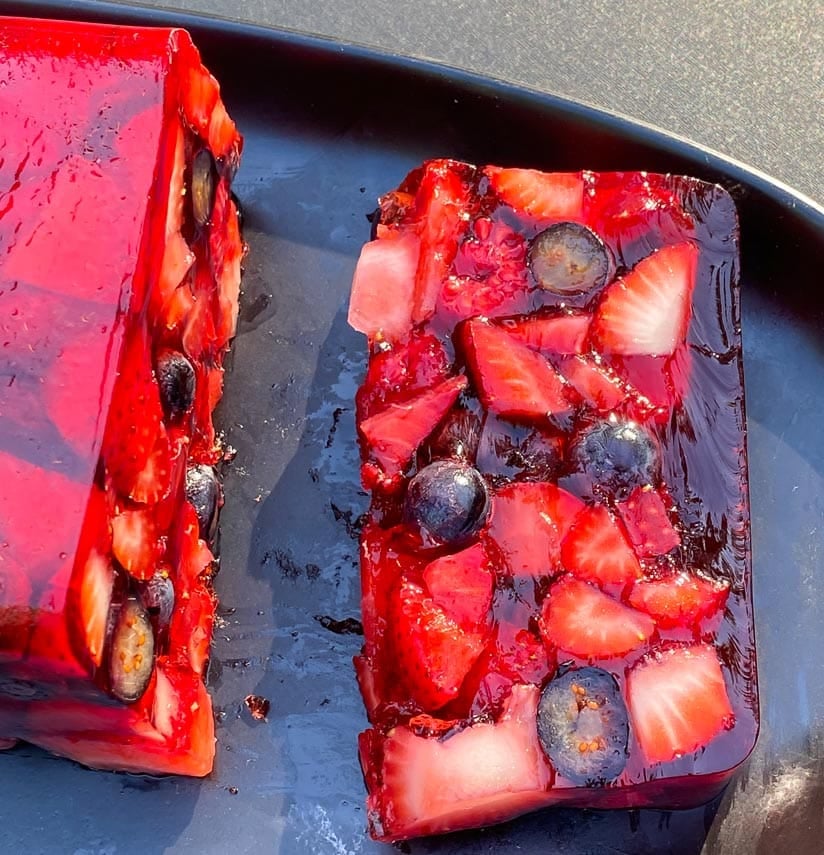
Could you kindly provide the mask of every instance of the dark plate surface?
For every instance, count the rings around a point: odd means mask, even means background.
[[[366,722],[350,662],[361,638],[329,631],[319,617],[358,618],[359,582],[353,524],[366,505],[358,480],[352,399],[364,365],[364,340],[345,326],[346,302],[351,275],[375,199],[422,159],[439,156],[552,169],[638,169],[687,173],[727,185],[739,203],[742,230],[744,338],[750,454],[755,597],[762,704],[762,732],[755,754],[723,796],[703,808],[685,812],[549,810],[491,830],[417,842],[403,848],[407,852],[720,853],[819,853],[824,835],[824,546],[824,393],[823,295],[824,211],[747,169],[647,128],[575,104],[442,68],[305,37],[147,10],[74,3],[4,3],[3,12],[187,26],[193,33],[247,141],[236,190],[244,205],[249,252],[240,323],[219,420],[238,456],[226,471],[227,502],[222,519],[221,625],[216,636],[210,683],[219,717],[217,770],[205,781],[95,773],[25,746],[0,755],[0,851],[120,852],[351,853],[390,851],[365,838],[364,793],[354,742]],[[271,699],[269,722],[253,722],[242,703],[250,692]]]

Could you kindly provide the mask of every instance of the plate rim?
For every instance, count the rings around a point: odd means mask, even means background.
[[[520,103],[533,109],[553,111],[593,125],[604,125],[615,133],[653,147],[665,148],[675,155],[695,162],[761,192],[783,208],[803,218],[824,236],[824,205],[780,180],[742,161],[648,122],[582,101],[430,59],[404,55],[341,39],[197,12],[107,0],[16,0],[3,6],[2,17],[13,17],[17,9],[26,16],[58,19],[62,15],[77,19],[124,25],[179,27],[212,35],[228,35],[243,39],[261,39],[271,43],[354,60],[411,74],[431,82],[445,82],[459,85],[467,91]]]

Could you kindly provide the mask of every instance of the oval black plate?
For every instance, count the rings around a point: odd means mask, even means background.
[[[5,4],[4,13],[185,26],[193,32],[247,140],[236,188],[245,208],[248,255],[242,314],[220,420],[238,456],[226,472],[227,501],[222,526],[221,620],[209,679],[219,717],[217,770],[208,780],[159,779],[92,772],[25,746],[0,754],[0,849],[7,851],[361,853],[387,851],[365,838],[364,794],[354,742],[365,721],[350,661],[360,644],[358,626],[357,522],[366,502],[359,488],[351,398],[363,368],[363,340],[344,323],[350,278],[375,200],[421,160],[435,156],[553,169],[643,169],[691,174],[723,183],[738,201],[742,225],[744,328],[757,614],[763,719],[759,747],[722,799],[686,812],[549,810],[494,829],[408,844],[402,850],[415,853],[501,852],[646,853],[818,852],[824,829],[824,665],[820,637],[824,621],[821,531],[824,514],[824,371],[822,274],[824,211],[748,169],[643,126],[575,104],[445,68],[307,37],[182,15],[88,2]],[[250,692],[271,699],[268,722],[254,722],[242,702]]]

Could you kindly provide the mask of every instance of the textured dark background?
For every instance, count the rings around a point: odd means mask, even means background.
[[[775,177],[821,203],[824,194],[824,4],[813,0],[641,0],[630,2],[611,0],[532,0],[244,0],[234,3],[218,0],[153,0],[149,5],[209,13],[351,41],[388,51],[434,60],[578,100],[644,121],[740,160]]]
[[[388,107],[366,72],[326,57],[315,67],[306,58],[296,75],[289,54],[240,56],[231,36],[209,44],[230,105],[248,138],[236,189],[245,205],[249,246],[240,328],[219,420],[239,454],[225,475],[229,500],[223,518],[222,620],[216,636],[210,687],[219,717],[216,773],[204,781],[95,773],[26,746],[0,754],[0,851],[114,855],[165,852],[301,855],[373,855],[395,852],[364,837],[363,785],[352,748],[365,717],[349,663],[361,639],[329,632],[315,616],[353,617],[358,615],[357,547],[346,529],[364,504],[358,488],[351,398],[363,368],[363,341],[344,324],[348,285],[375,198],[432,151],[553,161],[560,151],[586,162],[609,139],[602,129],[567,141],[568,117],[489,124],[479,101],[463,93],[453,109],[452,88],[421,84],[420,76]],[[824,514],[824,400],[823,302],[820,296],[821,235],[796,240],[800,220],[745,201],[745,232],[753,238],[745,257],[744,322],[763,725],[758,750],[723,798],[697,810],[620,812],[549,810],[493,830],[413,843],[405,851],[420,855],[532,853],[670,855],[821,855],[824,838],[824,658],[820,654],[824,607],[820,525]],[[822,17],[813,3],[633,4],[635,19],[618,3],[540,4],[397,2],[252,2],[219,8],[214,0],[185,0],[181,8],[242,16],[252,21],[334,36],[440,61],[582,100],[661,126],[756,166],[821,201],[822,197]],[[251,691],[273,702],[268,723],[253,722],[241,701]],[[65,0],[66,13],[83,17],[93,7]]]

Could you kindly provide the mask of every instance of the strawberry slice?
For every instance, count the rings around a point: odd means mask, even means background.
[[[555,485],[544,482],[520,482],[506,485],[493,496],[491,516],[489,526],[489,536],[500,549],[510,573],[516,576],[533,576],[537,578],[550,576],[558,570],[560,559],[560,539],[554,510],[558,508],[557,494],[561,492]]]
[[[368,452],[381,466],[385,474],[389,476],[397,474],[403,470],[420,444],[431,433],[453,405],[458,396],[467,386],[467,379],[462,375],[448,379],[436,386],[402,403],[392,403],[385,409],[361,422],[360,427]]]
[[[236,161],[239,156],[241,144],[239,140],[236,125],[229,115],[223,102],[218,100],[210,117],[207,138],[208,144],[215,157]]]
[[[576,391],[586,405],[600,413],[607,413],[619,407],[627,397],[627,391],[619,379],[598,359],[586,356],[572,356],[558,361],[558,370],[561,375]]]
[[[503,326],[511,336],[546,355],[558,355],[565,356],[581,354],[584,349],[591,318],[588,314],[570,314],[551,317],[529,317],[503,322]]]
[[[186,68],[180,80],[179,96],[187,123],[200,135],[205,137],[208,132],[209,122],[213,111],[220,97],[219,85],[216,79],[198,62]]]
[[[458,695],[464,679],[485,648],[484,633],[465,630],[432,599],[420,585],[402,577],[393,592],[389,606],[389,625],[392,629],[397,669],[402,676],[412,699],[424,709],[431,711],[439,709]]]
[[[733,722],[733,714],[719,660],[714,647],[703,644],[673,648],[642,661],[629,672],[627,679],[627,700],[634,732],[648,763],[666,762],[700,749]]]
[[[136,330],[125,342],[121,357],[119,371],[112,398],[103,443],[103,455],[108,473],[116,489],[125,496],[130,496],[141,474],[149,463],[161,433],[163,415],[159,392],[150,360],[150,350],[145,330]]]
[[[79,615],[85,650],[95,666],[99,667],[102,661],[109,618],[109,611],[115,579],[114,571],[108,558],[95,550],[90,553],[84,565],[80,582],[79,599]]]
[[[485,172],[493,189],[502,201],[518,212],[538,219],[581,220],[583,215],[584,182],[580,173],[546,173],[531,169],[486,167]]]
[[[195,674],[202,675],[208,656],[216,605],[215,598],[201,583],[190,589],[187,596],[173,612],[169,628],[169,647],[174,654],[171,660],[176,664],[190,668]]]
[[[138,580],[148,580],[154,574],[163,551],[163,546],[160,541],[153,514],[148,509],[124,510],[112,519],[112,551],[120,565]]]
[[[556,522],[561,543],[564,541],[580,513],[586,506],[582,500],[565,490],[560,488],[554,485],[544,485],[544,492],[546,505],[549,516]]]
[[[393,342],[402,339],[408,332],[411,322],[416,276],[421,249],[420,239],[412,233],[406,233],[394,239],[375,240],[364,245],[354,273],[348,315],[349,325],[371,338],[381,338]]]
[[[540,624],[544,638],[562,650],[579,657],[593,659],[622,656],[643,645],[655,630],[654,621],[647,615],[626,606],[589,584],[571,577],[565,577],[553,585],[543,605]]]
[[[681,544],[681,537],[670,521],[665,501],[660,492],[648,486],[642,486],[636,488],[625,502],[618,503],[616,509],[624,525],[629,540],[638,558],[648,558],[665,554]]]
[[[466,323],[463,332],[463,340],[473,380],[485,406],[499,415],[515,419],[550,419],[561,424],[572,411],[562,379],[547,361],[540,355],[511,337],[505,330],[480,320],[473,320]]]
[[[358,413],[359,419],[365,419],[383,404],[404,399],[421,390],[432,387],[446,379],[449,371],[450,361],[443,345],[439,339],[430,334],[415,332],[406,343],[376,352],[370,358],[366,377],[357,394]]]
[[[691,299],[695,281],[698,257],[698,248],[692,242],[684,242],[676,245],[664,247],[641,260],[629,274],[610,285],[606,290],[595,314],[591,334],[596,345],[605,352],[627,355],[670,355],[685,338],[691,310]]]
[[[148,504],[152,504],[160,501],[168,494],[171,482],[174,459],[172,453],[172,448],[165,430],[161,424],[155,444],[143,468],[135,477],[133,485],[128,494],[135,502]]]
[[[637,581],[630,592],[629,601],[632,606],[652,616],[660,628],[694,627],[703,619],[717,614],[725,605],[731,586],[727,580],[711,580],[697,574],[682,571],[660,579]]]
[[[592,175],[593,191],[585,194],[584,205],[586,220],[597,231],[619,246],[624,257],[632,258],[636,251],[646,251],[681,240],[685,234],[694,233],[694,223],[686,213],[669,177],[655,174],[615,172]]]
[[[415,289],[411,312],[412,321],[418,323],[426,320],[433,314],[440,292],[458,248],[458,244],[468,226],[469,219],[466,215],[471,193],[455,169],[454,162],[446,160],[428,162],[416,196],[416,212],[421,223],[420,242],[420,255],[415,278]]]
[[[478,543],[457,553],[441,557],[428,564],[423,574],[425,585],[436,604],[462,627],[471,630],[488,622],[492,600],[494,576],[484,545]]]
[[[578,578],[598,584],[623,584],[633,581],[642,575],[640,564],[621,529],[604,505],[596,505],[587,508],[580,513],[562,544],[561,559],[565,568]]]
[[[515,686],[498,721],[494,723],[476,723],[446,738],[420,736],[408,727],[396,727],[382,740],[374,730],[360,735],[360,750],[364,768],[372,769],[380,762],[380,773],[369,780],[369,816],[375,818],[371,830],[376,839],[388,842],[401,839],[486,825],[536,809],[553,799],[547,792],[552,782],[552,772],[541,750],[537,735],[536,713],[539,690],[533,686]]]

